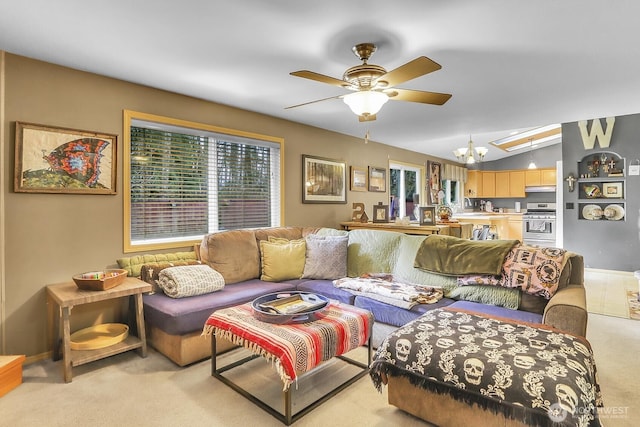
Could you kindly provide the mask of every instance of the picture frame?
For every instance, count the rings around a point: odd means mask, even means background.
[[[350,166],[350,190],[353,191],[366,192],[368,188],[368,176],[367,169],[364,167]]]
[[[372,223],[389,223],[389,205],[384,205],[380,204],[373,205],[373,216]]]
[[[623,189],[623,182],[607,182],[602,184],[602,193],[604,197],[609,198],[617,198],[619,199],[624,198]]]
[[[428,175],[427,179],[429,191],[430,198],[429,203],[434,204],[438,204],[438,193],[441,188],[441,172],[442,166],[440,162],[428,161]]]
[[[433,226],[436,225],[436,214],[434,206],[429,206],[427,207],[420,207],[420,216],[419,220],[421,225]]]
[[[386,175],[387,171],[386,168],[376,167],[369,166],[369,181],[368,190],[371,192],[386,192],[387,187],[386,180]]]
[[[347,202],[346,195],[346,163],[342,161],[309,155],[302,155],[302,203],[333,203],[338,204]]]
[[[117,160],[117,135],[99,132],[89,131],[22,122],[16,122],[15,145],[14,191],[28,193],[54,193],[112,195],[116,194]]]

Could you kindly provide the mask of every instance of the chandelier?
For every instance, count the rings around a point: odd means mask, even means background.
[[[467,148],[459,148],[453,151],[458,160],[466,164],[473,164],[477,162],[481,162],[484,158],[488,151],[487,147],[473,147],[473,143],[470,135],[470,137]]]

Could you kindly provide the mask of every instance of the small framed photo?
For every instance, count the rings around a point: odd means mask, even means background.
[[[366,192],[368,187],[368,182],[367,169],[364,167],[351,166],[350,169],[351,173],[350,188],[351,191],[355,191]]]
[[[375,167],[369,167],[369,191],[374,192],[386,192],[386,174],[387,170],[385,168]]]
[[[610,183],[602,183],[603,189],[602,191],[605,198],[624,198],[623,191],[623,182],[612,182]]]
[[[378,204],[373,206],[373,223],[385,223],[389,222],[389,206],[387,205]]]
[[[436,225],[435,206],[431,206],[429,207],[420,207],[420,225],[426,225],[431,226]]]

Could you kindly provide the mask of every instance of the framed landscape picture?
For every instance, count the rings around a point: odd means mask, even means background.
[[[369,167],[369,191],[374,192],[386,192],[386,169],[378,167]]]
[[[303,203],[346,203],[346,163],[342,161],[307,155],[302,155],[302,174],[303,178],[302,189],[302,199]]]
[[[15,149],[14,192],[46,193],[93,194],[116,195],[116,171],[117,135],[96,132],[62,128],[28,123],[16,122]]]

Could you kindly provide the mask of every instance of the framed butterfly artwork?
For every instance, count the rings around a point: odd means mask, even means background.
[[[117,135],[72,129],[68,129],[23,122],[16,122],[15,141],[15,161],[14,192],[47,193],[95,194],[116,195],[117,155]]]

